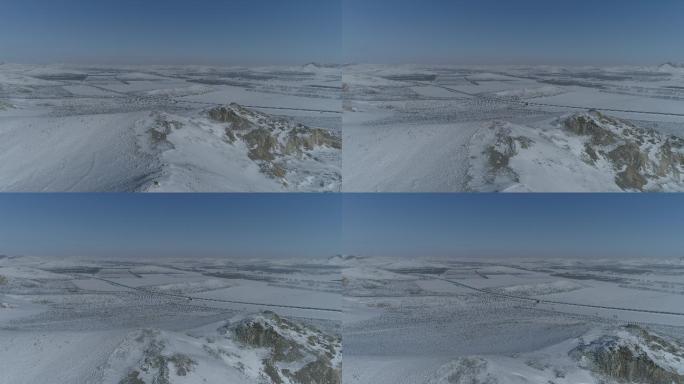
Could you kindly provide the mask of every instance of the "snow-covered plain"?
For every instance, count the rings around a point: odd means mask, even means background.
[[[557,383],[678,383],[684,381],[684,260],[647,260],[477,259],[455,259],[443,260],[346,257],[342,262],[345,299],[343,329],[345,383],[477,384],[516,383],[542,384]]]
[[[250,157],[248,145],[241,140],[231,141],[225,135],[226,123],[208,119],[208,111],[215,107],[235,103],[249,110],[262,113],[264,128],[268,128],[270,121],[287,120],[293,128],[298,124],[313,128],[321,128],[339,137],[341,128],[340,68],[312,64],[289,67],[233,68],[186,66],[89,66],[0,64],[0,191],[60,192],[71,191],[150,191],[189,192],[336,191],[341,188],[341,151],[337,148],[317,147],[289,159],[277,176],[264,172],[264,168]]]
[[[190,260],[108,261],[1,256],[0,261],[0,360],[2,364],[0,382],[16,384],[53,383],[169,384],[178,383],[329,383],[341,383],[341,306],[340,267],[329,263],[327,259],[313,260]]]
[[[684,191],[684,150],[680,143],[684,135],[684,72],[681,66],[669,64],[647,67],[578,67],[373,65],[347,65],[343,71],[343,191],[358,192],[544,191],[585,192],[631,191]],[[591,134],[567,129],[566,121],[592,114],[634,128],[635,136],[616,131],[615,140],[587,151],[610,154],[622,145],[636,149],[634,165],[618,159],[622,149],[600,159],[588,158],[583,149]],[[624,183],[624,171],[640,181]],[[654,146],[643,147],[647,135],[658,144]],[[598,125],[601,130],[611,130],[611,126]],[[507,151],[500,147],[507,142]]]
[[[324,259],[252,260],[244,259],[170,259],[115,261],[2,256],[0,260],[0,359],[3,363],[3,381],[11,383],[215,383],[407,383],[416,384],[531,383],[680,383],[684,374],[684,260],[650,259],[635,260],[498,259],[416,259],[340,256]]]

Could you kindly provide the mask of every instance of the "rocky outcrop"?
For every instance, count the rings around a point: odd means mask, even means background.
[[[473,133],[468,143],[469,159],[464,189],[478,191],[585,191],[589,192],[626,191],[684,191],[684,139],[651,129],[640,128],[630,122],[607,116],[597,111],[589,111],[534,125],[524,125],[495,121]]]
[[[175,130],[181,129],[183,126],[182,122],[174,120],[168,115],[161,113],[154,114],[154,122],[147,131],[149,135],[150,141],[153,147],[173,148],[173,144],[168,140],[168,136]]]
[[[186,376],[193,371],[198,363],[185,354],[177,352],[173,353],[167,353],[165,343],[160,337],[160,332],[152,330],[142,330],[135,340],[142,345],[142,357],[138,364],[135,368],[130,369],[126,376],[119,381],[119,384],[143,384],[147,383],[160,384],[168,384],[173,383],[172,376]]]
[[[245,108],[237,104],[233,103],[226,106],[221,106],[213,108],[208,111],[209,117],[216,122],[225,123],[225,141],[231,144],[241,141],[247,146],[249,158],[258,164],[262,172],[281,181],[284,185],[288,185],[290,181],[289,174],[297,172],[297,168],[289,164],[298,161],[308,161],[319,163],[316,151],[323,150],[330,152],[340,152],[342,145],[341,137],[337,134],[325,129],[309,127],[299,123],[295,123],[287,119],[278,118]],[[341,179],[341,175],[332,174],[332,179]]]
[[[341,338],[325,334],[312,327],[287,320],[272,312],[266,311],[256,316],[249,318],[229,327],[235,340],[250,348],[261,348],[267,350],[267,355],[262,359],[263,371],[272,383],[331,384],[341,383]]]
[[[246,114],[252,115],[250,111],[240,107],[236,104],[231,104],[229,107],[222,106],[211,109],[208,113],[210,118],[216,121],[230,124],[230,130],[248,130],[256,127],[248,118],[242,116]],[[235,111],[240,110],[240,115]]]
[[[628,122],[607,116],[597,111],[592,111],[585,113],[576,114],[567,118],[562,122],[562,126],[566,131],[579,136],[586,137],[584,145],[585,161],[590,164],[594,165],[603,160],[607,161],[613,168],[615,172],[615,182],[622,190],[633,191],[659,190],[660,186],[669,182],[676,183],[681,183],[681,174],[684,170],[684,139],[673,136],[666,136],[654,130],[640,128]]]
[[[522,150],[529,148],[535,141],[525,136],[514,135],[509,127],[503,126],[498,123],[494,123],[489,130],[493,132],[493,137],[487,141],[482,154],[485,160],[484,165],[484,174],[480,176],[485,184],[494,184],[517,183],[520,177],[510,165],[510,160]]]
[[[580,114],[570,117],[564,121],[564,127],[569,131],[578,135],[589,136],[590,140],[593,145],[606,145],[611,144],[617,141],[616,135],[609,129],[605,128],[605,123],[613,122],[596,111],[592,114],[604,124],[599,124],[596,118],[589,115]]]
[[[623,189],[633,189],[642,190],[647,183],[647,179],[643,174],[648,163],[648,155],[642,152],[640,147],[635,142],[626,142],[606,154],[607,158],[611,160],[616,169],[623,169],[616,175],[615,183]]]
[[[684,349],[680,346],[670,342],[637,326],[624,327],[623,331],[613,335],[605,335],[589,342],[583,343],[570,352],[571,356],[578,360],[588,368],[602,377],[625,383],[674,384],[684,384],[684,375],[668,363],[672,361],[682,361],[684,357]]]

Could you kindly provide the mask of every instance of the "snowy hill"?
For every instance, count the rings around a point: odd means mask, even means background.
[[[340,130],[339,96],[340,69],[323,67],[310,71],[303,71],[301,66],[249,68],[180,66],[103,66],[29,65],[8,64],[0,67],[0,191],[38,192],[119,192],[142,191],[195,192],[252,192],[335,191],[340,189],[341,143],[335,139]],[[269,164],[255,157],[254,140],[270,140],[261,134],[274,129],[302,142],[286,151],[274,152]],[[227,104],[226,110],[235,110],[241,118],[251,118],[251,133],[228,129],[227,122],[212,119],[208,113],[214,107]],[[259,105],[259,112],[242,108],[238,105]]]
[[[662,72],[673,73],[684,73],[684,64],[680,63],[676,63],[668,62],[658,66],[658,71]]]
[[[684,170],[684,139],[637,127],[629,122],[610,117],[597,111],[592,111],[570,115],[558,120],[548,129],[539,129],[510,123],[494,122],[488,129],[477,132],[471,142],[471,156],[477,158],[469,170],[471,188],[478,190],[541,191],[684,191],[684,180],[680,177]]]
[[[324,383],[333,384],[341,382],[341,342],[339,337],[325,334],[312,327],[287,320],[271,312],[263,312],[238,319],[208,326],[185,334],[147,329],[133,332],[124,339],[111,356],[105,367],[105,383],[133,384],[156,383],[160,384],[216,382],[301,384]]]
[[[291,186],[295,189],[317,189],[331,191],[340,190],[341,176],[337,161],[341,158],[340,153],[342,146],[341,138],[333,132],[319,128],[312,128],[284,119],[274,118],[263,113],[244,108],[237,104],[233,103],[227,106],[213,108],[208,113],[213,120],[226,124],[224,131],[226,141],[231,144],[242,143],[248,150],[247,157],[257,163],[262,173],[279,181],[285,187]]]
[[[555,383],[559,384],[584,383],[641,383],[668,384],[684,382],[684,347],[676,342],[670,341],[638,326],[628,326],[617,328],[592,331],[580,338],[569,340],[539,351],[508,357],[473,356],[460,359],[442,366],[427,383],[431,384],[502,383],[525,383],[536,384]]]
[[[659,191],[682,191],[680,147],[684,119],[684,79],[681,65],[669,63],[661,66],[616,66],[612,67],[562,66],[356,65],[345,68],[343,77],[344,143],[343,190],[350,192],[558,191],[564,192]],[[615,141],[593,143],[591,134],[583,129],[605,132]],[[573,127],[573,124],[599,127]]]
[[[0,129],[0,169],[1,191],[144,191],[203,192],[216,191],[334,191],[340,188],[340,139],[323,129],[315,129],[233,105],[223,109],[250,127],[239,127],[209,117],[219,109],[192,116],[158,112],[51,118],[50,127],[42,127],[37,118],[24,118],[5,123]]]

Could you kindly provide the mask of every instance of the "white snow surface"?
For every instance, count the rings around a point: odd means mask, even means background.
[[[263,173],[240,144],[230,145],[225,142],[224,127],[206,118],[207,110],[214,106],[235,103],[255,106],[269,116],[337,132],[341,125],[339,84],[341,77],[339,69],[323,67],[222,68],[218,67],[108,66],[31,65],[5,64],[0,66],[0,191],[35,192],[120,192],[137,191],[200,192],[271,192],[340,190],[340,182],[320,183],[318,175],[340,174],[340,150],[311,152],[318,161],[290,160],[292,183],[286,184]],[[160,117],[183,123],[183,129],[173,130],[163,145],[151,145],[150,131]]]

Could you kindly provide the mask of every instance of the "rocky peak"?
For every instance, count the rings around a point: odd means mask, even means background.
[[[680,182],[680,175],[684,170],[684,140],[675,136],[667,136],[652,129],[639,128],[629,122],[606,116],[596,110],[572,115],[564,120],[561,125],[565,130],[579,136],[586,137],[584,148],[587,162],[593,164],[602,159],[612,165],[616,173],[615,183],[624,190],[636,190],[643,191],[651,184],[657,185],[666,179],[676,182]]]
[[[282,118],[275,117],[243,107],[235,103],[229,105],[216,107],[209,110],[208,114],[211,119],[218,122],[228,124],[225,128],[225,140],[232,144],[239,140],[245,143],[248,149],[248,155],[250,159],[258,163],[262,172],[270,176],[281,180],[284,185],[288,183],[287,173],[296,171],[288,166],[288,162],[295,160],[312,160],[317,162],[314,151],[321,149],[336,151],[341,150],[342,143],[339,135],[325,129],[311,127]]]
[[[614,333],[604,335],[590,341],[581,341],[579,346],[570,351],[570,355],[598,375],[620,382],[661,384],[684,384],[684,373],[677,369],[672,363],[684,360],[684,346],[666,340],[639,326],[627,326]]]
[[[227,106],[221,106],[210,109],[208,112],[210,118],[218,122],[229,123],[232,130],[243,130],[255,128],[255,125],[250,118],[254,115],[248,110],[235,103],[232,103]]]
[[[266,355],[262,358],[263,371],[273,383],[330,384],[341,383],[341,338],[325,334],[310,326],[287,320],[270,311],[266,311],[242,320],[233,325],[229,325],[221,331],[226,332],[230,330],[235,340],[249,347],[263,349],[267,351]],[[302,364],[292,364],[298,362]]]

